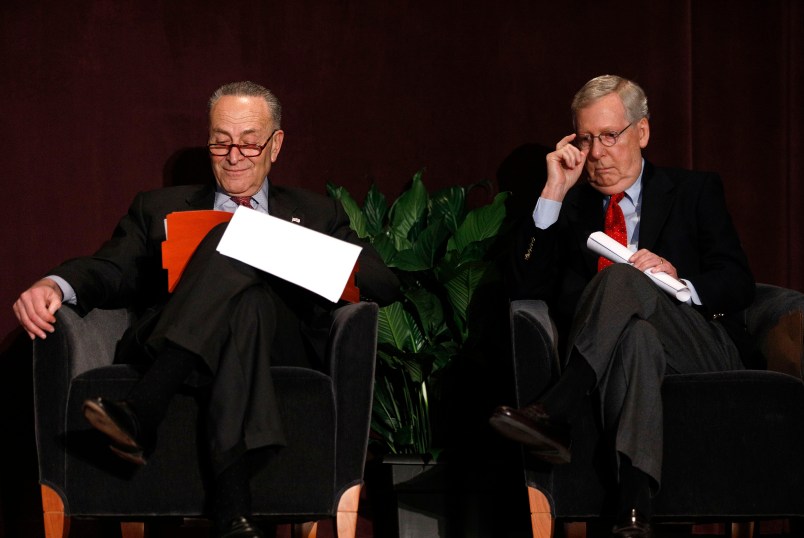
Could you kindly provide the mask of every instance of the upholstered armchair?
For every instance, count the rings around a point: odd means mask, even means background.
[[[802,353],[804,325],[804,294],[760,283],[755,303],[744,313],[749,332],[757,338],[769,369],[668,376],[662,388],[664,412],[664,457],[662,486],[655,500],[655,520],[744,522],[804,516],[804,385],[802,381]],[[601,436],[591,405],[581,421],[573,426],[573,460],[567,465],[548,466],[524,453],[525,476],[529,497],[533,536],[540,538],[552,536],[556,519],[564,521],[568,535],[584,535],[586,522],[612,516],[609,495],[614,478],[606,474],[607,465],[601,465]],[[555,328],[542,301],[514,301],[511,305],[511,324],[517,405],[525,405],[538,397],[557,375],[558,359]]]
[[[130,365],[112,364],[115,346],[130,320],[126,310],[94,310],[82,318],[66,306],[57,313],[56,332],[34,344],[34,388],[37,446],[47,538],[67,537],[72,516],[121,519],[124,536],[143,535],[143,521],[159,516],[195,518],[205,515],[207,468],[199,443],[199,407],[192,393],[181,393],[173,400],[158,433],[158,447],[144,467],[135,469],[112,455],[97,432],[89,427],[81,413],[83,399],[99,394],[121,399],[141,374]],[[314,537],[317,520],[335,517],[339,537],[354,537],[368,436],[373,389],[378,307],[373,303],[360,303],[343,306],[335,312],[327,352],[328,368],[325,372],[293,367],[272,368],[288,445],[266,460],[252,481],[254,517],[297,524],[294,531]]]

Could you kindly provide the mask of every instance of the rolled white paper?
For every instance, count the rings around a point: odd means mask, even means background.
[[[608,259],[616,263],[628,263],[628,259],[634,254],[628,248],[604,233],[599,231],[591,233],[587,241],[587,247],[595,253]],[[669,294],[675,297],[679,302],[685,302],[690,299],[691,293],[688,287],[682,282],[672,277],[668,274],[664,272],[653,272],[649,269],[643,272],[650,278],[662,289]]]

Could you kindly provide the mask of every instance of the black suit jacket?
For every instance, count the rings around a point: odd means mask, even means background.
[[[750,305],[754,296],[754,280],[737,234],[727,210],[721,179],[715,174],[668,168],[657,168],[646,162],[642,180],[642,204],[639,235],[639,246],[667,259],[676,267],[679,277],[689,280],[693,284],[703,303],[702,311],[705,315],[736,312]],[[536,298],[546,300],[561,330],[568,327],[580,295],[597,270],[597,256],[585,246],[590,233],[604,229],[603,195],[586,183],[579,183],[566,196],[557,222],[545,230],[538,230],[529,214],[524,220],[514,240],[507,281],[510,298]]]
[[[94,308],[112,308],[127,307],[142,312],[150,307],[164,303],[168,297],[166,271],[162,269],[161,244],[165,239],[164,218],[170,212],[213,208],[215,188],[208,185],[195,185],[164,188],[138,194],[108,241],[92,256],[68,260],[49,273],[63,277],[74,289],[78,298],[77,310],[83,314]],[[350,228],[348,219],[340,203],[330,198],[299,189],[271,185],[269,191],[269,212],[278,219],[291,220],[316,231],[362,246],[356,282],[364,297],[384,304],[394,301],[398,292],[398,281],[371,246],[361,242]],[[324,309],[334,306],[323,298],[316,302]]]

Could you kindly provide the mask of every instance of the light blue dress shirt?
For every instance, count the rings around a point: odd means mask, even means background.
[[[265,178],[260,190],[252,196],[252,205],[255,210],[265,214],[269,214],[268,201],[268,195],[270,187],[269,181]],[[218,186],[216,190],[213,208],[216,210],[234,213],[238,206],[235,202],[231,200],[231,195],[224,191]]]

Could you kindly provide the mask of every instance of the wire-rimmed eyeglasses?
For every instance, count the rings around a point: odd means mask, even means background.
[[[618,132],[616,131],[605,132],[595,136],[589,134],[577,135],[573,142],[573,144],[581,150],[585,150],[590,148],[594,139],[598,139],[603,146],[610,147],[615,145],[618,139],[634,122],[632,122]]]
[[[245,157],[255,157],[259,156],[278,130],[276,128],[271,134],[264,144],[260,145],[254,144],[230,144],[212,143],[208,144],[208,149],[210,154],[216,156],[228,156],[234,146]]]

